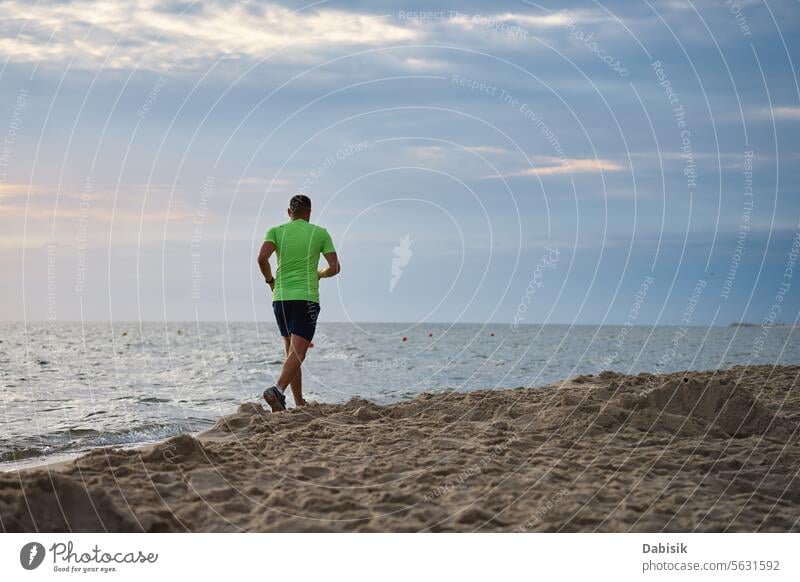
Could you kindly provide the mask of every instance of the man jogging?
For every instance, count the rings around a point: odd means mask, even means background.
[[[301,367],[315,332],[319,310],[319,280],[337,275],[340,271],[339,261],[329,233],[322,227],[310,224],[311,200],[306,195],[296,195],[290,201],[288,212],[290,222],[269,229],[260,250],[258,264],[266,282],[272,290],[273,308],[280,332],[284,340],[286,352],[286,358],[277,384],[266,389],[263,395],[273,412],[286,409],[285,389],[290,386],[297,406],[305,405],[302,393],[302,380]],[[277,272],[273,278],[269,260],[273,253],[277,254]],[[329,266],[318,271],[319,258],[322,253]]]

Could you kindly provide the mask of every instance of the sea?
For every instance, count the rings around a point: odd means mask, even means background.
[[[261,392],[275,381],[282,365],[284,345],[273,323],[162,323],[0,323],[0,470],[11,470],[64,460],[97,447],[128,447],[159,441],[183,432],[196,433],[209,428],[220,417],[233,412],[244,402],[261,402]],[[385,405],[427,393],[542,386],[579,374],[596,374],[606,369],[629,374],[728,368],[740,364],[800,364],[800,342],[796,342],[796,328],[775,326],[681,327],[475,324],[321,323],[302,372],[307,400],[339,404],[357,396]]]

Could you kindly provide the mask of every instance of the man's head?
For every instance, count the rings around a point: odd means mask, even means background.
[[[307,221],[310,219],[311,211],[311,201],[309,197],[303,194],[299,194],[292,197],[290,201],[289,208],[287,209],[289,217],[293,220],[302,219]]]

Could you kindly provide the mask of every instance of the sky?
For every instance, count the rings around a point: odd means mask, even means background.
[[[800,85],[800,6],[796,1],[536,2],[519,1],[401,2],[158,2],[149,0],[8,2],[0,26],[0,320],[85,320],[270,320],[270,295],[255,262],[267,228],[286,221],[287,200],[297,192],[313,198],[313,221],[329,229],[342,262],[342,276],[321,282],[323,321],[484,322],[647,325],[727,325],[733,322],[795,323],[800,312],[800,195]]]

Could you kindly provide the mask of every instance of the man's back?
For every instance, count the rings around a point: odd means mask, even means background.
[[[265,240],[275,245],[278,262],[275,286],[273,293],[273,301],[302,300],[319,303],[319,281],[317,270],[320,254],[335,252],[331,238],[326,229],[301,219],[297,219],[272,228],[267,233]]]

